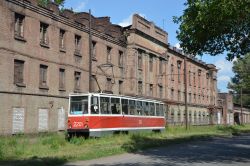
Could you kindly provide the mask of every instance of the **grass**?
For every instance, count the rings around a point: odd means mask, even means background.
[[[117,135],[112,135],[101,138],[93,138],[89,139],[79,138],[72,138],[69,142],[65,140],[65,136],[64,133],[56,133],[32,135],[20,135],[4,137],[0,137],[0,165],[15,165],[19,166],[26,165],[62,165],[68,161],[81,160],[85,160],[129,152],[133,152],[153,147],[179,143],[190,141],[196,139],[207,138],[215,136],[228,136],[237,135],[243,132],[250,132],[250,125],[246,125],[244,126],[192,126],[187,130],[183,127],[167,127],[165,131],[161,133],[148,133],[150,132],[131,134],[125,135],[121,134]]]

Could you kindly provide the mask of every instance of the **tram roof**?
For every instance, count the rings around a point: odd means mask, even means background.
[[[87,96],[91,95],[98,96],[106,96],[110,97],[123,98],[127,99],[140,100],[151,102],[156,102],[164,104],[165,103],[159,100],[147,98],[132,96],[120,95],[116,94],[102,93],[72,93],[68,95],[71,96]]]

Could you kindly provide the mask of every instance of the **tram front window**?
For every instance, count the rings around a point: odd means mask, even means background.
[[[74,115],[87,114],[88,114],[88,96],[73,96],[71,97],[70,110],[70,114]]]

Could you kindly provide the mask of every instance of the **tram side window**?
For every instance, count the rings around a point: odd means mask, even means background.
[[[149,114],[149,103],[147,102],[143,102],[143,107],[144,115],[148,116]]]
[[[164,105],[163,110],[164,108],[163,112],[164,110],[163,116],[164,114],[167,119],[168,117],[168,110],[166,105]]]
[[[122,108],[123,114],[128,115],[128,100],[127,99],[123,99],[121,100],[122,104]]]
[[[159,104],[156,104],[156,116],[159,116],[160,115]]]
[[[94,96],[92,97],[91,98],[91,114],[99,114],[99,106],[98,97]]]
[[[131,115],[135,115],[136,111],[135,110],[135,101],[133,100],[129,100],[129,114]]]
[[[70,115],[71,114],[75,115],[84,114],[88,114],[88,96],[75,96],[71,97]]]
[[[155,116],[155,104],[154,103],[150,103],[150,114],[151,116]]]
[[[120,99],[118,98],[111,98],[111,108],[112,114],[120,114]]]
[[[100,104],[101,114],[111,114],[110,107],[110,98],[106,97],[100,97]]]
[[[164,115],[163,110],[163,104],[160,104],[159,107],[159,116],[163,116]]]
[[[143,101],[138,101],[136,102],[137,108],[136,106],[137,112],[138,115],[143,115],[142,102]]]

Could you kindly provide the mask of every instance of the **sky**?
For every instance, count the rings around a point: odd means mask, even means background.
[[[64,8],[72,8],[76,12],[88,12],[91,8],[91,13],[96,17],[101,17],[108,16],[113,24],[118,24],[122,26],[126,26],[131,24],[132,19],[132,15],[135,13],[139,14],[143,17],[150,21],[154,22],[155,24],[163,29],[167,32],[169,37],[168,40],[169,43],[174,46],[179,47],[179,42],[176,36],[176,32],[178,29],[178,25],[173,22],[173,16],[181,16],[185,7],[185,0],[65,0]],[[225,58],[225,54],[221,54],[223,55],[213,56],[205,55],[201,57],[196,57],[207,63],[216,65],[218,72],[217,78],[218,84],[218,89],[222,92],[228,92],[227,85],[233,75],[232,68],[232,62],[227,61]]]

